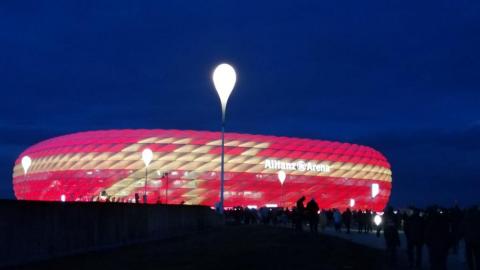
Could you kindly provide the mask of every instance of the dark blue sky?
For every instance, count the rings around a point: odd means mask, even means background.
[[[28,146],[50,137],[78,131],[119,128],[162,128],[219,130],[220,106],[210,78],[213,67],[223,61],[231,62],[238,71],[238,83],[229,101],[227,116],[227,131],[338,140],[369,145],[384,153],[392,165],[394,181],[391,202],[398,206],[435,203],[450,205],[456,200],[464,205],[478,202],[480,182],[480,2],[462,0],[436,1],[272,1],[264,3],[256,1],[11,1],[0,2],[0,197],[12,198],[11,172],[14,160]]]

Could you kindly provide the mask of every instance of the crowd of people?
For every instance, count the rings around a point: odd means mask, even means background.
[[[406,209],[396,210],[389,206],[383,213],[377,213],[369,209],[352,209],[346,208],[343,212],[338,209],[320,209],[316,201],[312,198],[306,204],[306,199],[303,195],[296,203],[295,207],[290,208],[248,208],[236,207],[226,211],[226,218],[237,224],[265,224],[291,226],[295,232],[301,232],[307,227],[309,231],[314,233],[324,230],[328,227],[332,227],[338,232],[350,233],[354,230],[358,233],[366,233],[375,232],[380,237],[382,231],[385,242],[387,259],[390,264],[395,265],[398,251],[401,243],[400,234],[403,230],[409,264],[411,268],[422,268],[422,249],[427,247],[430,269],[446,269],[447,258],[449,253],[458,253],[460,240],[464,239],[466,261],[469,269],[480,269],[480,210],[477,206],[462,210],[457,206],[451,208],[431,207],[424,209],[412,207]],[[381,216],[381,222],[377,225],[373,221],[376,215]]]
[[[458,253],[460,240],[463,239],[465,243],[465,257],[469,269],[479,269],[480,251],[480,212],[478,207],[473,207],[461,210],[458,206],[451,208],[444,208],[433,206],[426,209],[420,209],[411,207],[397,214],[390,206],[385,210],[383,227],[387,250],[391,257],[391,262],[395,263],[396,248],[400,245],[399,230],[403,230],[405,235],[407,252],[409,263],[412,268],[420,268],[422,263],[422,251],[424,246],[427,246],[430,268],[433,269],[446,269],[448,255],[451,251],[454,255]]]

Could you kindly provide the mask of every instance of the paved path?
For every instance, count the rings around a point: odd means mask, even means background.
[[[384,269],[381,251],[336,238],[318,234],[305,233],[296,233],[291,229],[258,225],[241,225],[239,226],[227,226],[210,231],[154,242],[145,243],[108,250],[86,253],[49,260],[10,268],[14,270],[27,270],[32,269],[39,270],[90,270],[94,269],[109,270],[133,269],[138,270],[196,270],[201,269],[218,270],[266,270],[271,269],[284,270],[347,270]]]
[[[344,232],[337,232],[332,228],[327,228],[323,233],[327,235],[333,236],[352,241],[352,242],[378,249],[385,250],[385,244],[383,234],[379,237],[377,237],[375,232],[369,233],[359,233],[355,230],[348,234]],[[457,255],[450,253],[448,261],[447,269],[452,270],[468,270],[465,260],[464,253],[464,244],[462,241],[459,248],[459,251]],[[406,251],[406,239],[404,233],[400,232],[401,247],[397,253],[399,257],[400,267],[408,267],[408,261]],[[425,246],[423,252],[423,268],[427,268],[428,264],[428,252]]]

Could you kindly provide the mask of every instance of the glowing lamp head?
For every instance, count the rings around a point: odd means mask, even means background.
[[[355,205],[355,199],[350,199],[349,204],[350,208],[353,208]]]
[[[222,115],[224,119],[225,111],[228,99],[235,85],[236,81],[236,73],[234,69],[230,64],[222,63],[216,67],[213,73],[212,79],[216,90],[219,96],[221,102],[222,110]]]
[[[280,182],[282,186],[285,181],[286,177],[286,173],[282,170],[278,172],[278,179]]]
[[[374,220],[373,220],[376,226],[379,226],[382,222],[382,218],[381,216],[377,214],[376,216],[375,214]]]
[[[66,201],[66,197],[63,193],[60,198],[61,202],[65,202]]]
[[[142,151],[142,159],[146,167],[149,165],[153,158],[153,153],[151,149],[147,148]]]
[[[24,174],[27,174],[28,170],[31,165],[32,161],[30,157],[28,156],[24,156],[21,161],[22,166],[24,171]]]
[[[372,183],[371,190],[371,197],[374,198],[378,195],[380,191],[379,188],[379,184],[375,183],[373,185]]]

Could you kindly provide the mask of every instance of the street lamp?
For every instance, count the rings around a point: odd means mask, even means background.
[[[380,191],[379,186],[379,184],[377,183],[373,183],[371,186],[371,197],[374,198],[378,195]]]
[[[166,189],[165,193],[166,199],[165,203],[168,204],[168,192],[169,178],[168,180],[169,173],[167,172],[165,172],[163,176],[166,182]]]
[[[281,188],[282,204],[284,208],[285,206],[285,202],[284,198],[283,185],[286,178],[286,173],[282,170],[281,169],[278,173],[278,180],[279,180],[281,184]]]
[[[21,162],[24,172],[23,187],[25,187],[26,175],[27,177],[28,170],[30,167],[32,163],[32,161],[30,157],[28,156],[24,156],[21,161]],[[25,194],[23,194],[24,196],[24,200],[25,198]],[[23,193],[25,193],[24,191]]]
[[[22,166],[24,171],[24,175],[26,175],[30,166],[31,166],[32,161],[30,157],[28,156],[24,156],[21,161]]]
[[[351,207],[352,209],[355,205],[355,199],[351,198],[349,202],[350,209]]]
[[[142,159],[145,165],[145,177],[144,192],[143,199],[144,203],[147,203],[147,184],[148,170],[148,166],[152,160],[153,158],[153,153],[151,149],[147,148],[142,151]]]
[[[236,73],[234,69],[230,64],[222,63],[216,67],[213,73],[212,78],[214,85],[221,102],[222,114],[221,141],[221,182],[220,199],[220,203],[219,207],[220,213],[223,213],[224,201],[224,139],[225,115],[228,99],[235,85],[236,81]]]

